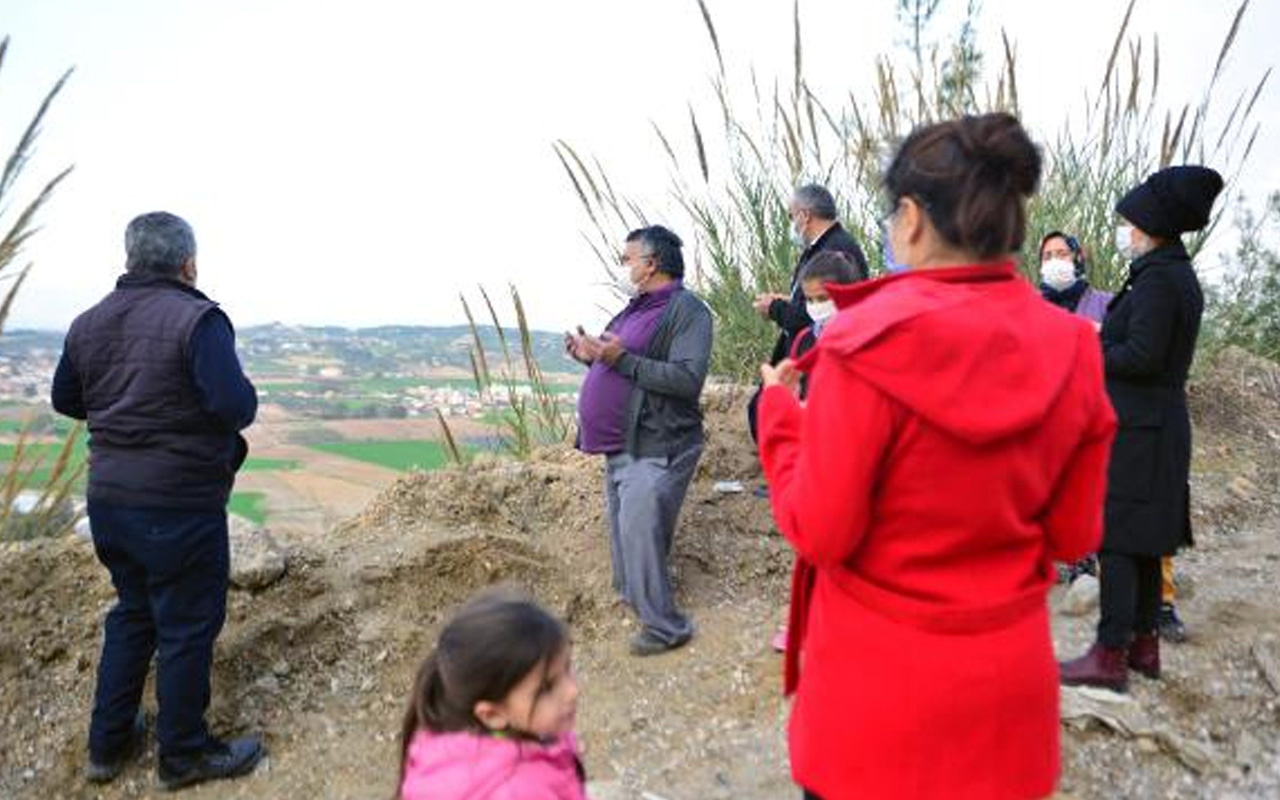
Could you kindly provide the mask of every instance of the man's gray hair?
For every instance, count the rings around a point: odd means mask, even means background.
[[[134,218],[128,225],[125,232],[126,268],[129,273],[143,273],[169,277],[177,277],[185,263],[196,254],[196,243],[192,228],[185,220],[173,214],[161,211],[143,214]]]
[[[798,207],[808,211],[820,219],[833,221],[837,219],[838,214],[834,198],[830,192],[825,187],[818,184],[807,184],[796,189],[793,198]]]

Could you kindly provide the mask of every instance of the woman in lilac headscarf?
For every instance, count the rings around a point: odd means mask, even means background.
[[[1047,301],[1100,325],[1113,294],[1093,288],[1087,278],[1087,264],[1083,249],[1075,237],[1059,231],[1052,231],[1041,240],[1040,250],[1041,294]]]
[[[1086,256],[1077,238],[1064,232],[1054,230],[1044,236],[1039,247],[1041,283],[1040,291],[1045,300],[1069,312],[1090,320],[1099,328],[1106,313],[1107,306],[1113,297],[1112,293],[1096,289],[1088,282]],[[1082,574],[1097,576],[1097,555],[1091,554],[1078,562],[1060,566],[1060,581],[1071,583]]]

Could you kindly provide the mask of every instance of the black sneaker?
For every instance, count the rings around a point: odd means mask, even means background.
[[[1080,576],[1087,575],[1097,578],[1098,566],[1096,556],[1090,555],[1070,564],[1059,564],[1058,569],[1058,582],[1069,585],[1074,583]]]
[[[1174,603],[1162,603],[1157,615],[1157,623],[1158,633],[1160,638],[1171,643],[1183,643],[1187,641],[1188,637],[1187,629],[1178,616]]]
[[[88,782],[98,784],[107,783],[115,779],[129,763],[138,758],[144,751],[147,725],[144,711],[138,710],[129,740],[122,750],[112,758],[100,759],[90,754],[84,777]]]
[[[635,635],[630,642],[630,651],[633,656],[643,657],[656,655],[679,648],[691,640],[693,635],[689,634],[671,642],[662,639],[646,629]]]
[[[205,781],[237,777],[251,772],[265,754],[265,748],[259,735],[212,743],[208,750],[193,756],[160,758],[157,769],[159,780],[164,790],[171,791]]]
[[[1060,585],[1069,585],[1073,580],[1075,576],[1074,574],[1073,565],[1062,563],[1055,564],[1056,574],[1056,583]]]

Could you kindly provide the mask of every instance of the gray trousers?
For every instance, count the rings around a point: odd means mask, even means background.
[[[646,630],[669,644],[686,640],[693,634],[693,624],[675,606],[668,566],[668,559],[680,510],[703,448],[697,445],[671,457],[634,457],[625,453],[609,456],[606,461],[605,495],[609,526],[614,588],[635,611]]]

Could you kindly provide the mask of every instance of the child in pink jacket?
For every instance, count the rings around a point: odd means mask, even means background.
[[[586,800],[584,774],[573,730],[579,690],[570,665],[571,646],[565,626],[531,600],[500,593],[486,593],[466,604],[443,629],[436,646],[418,672],[403,728],[400,791],[401,800]]]

